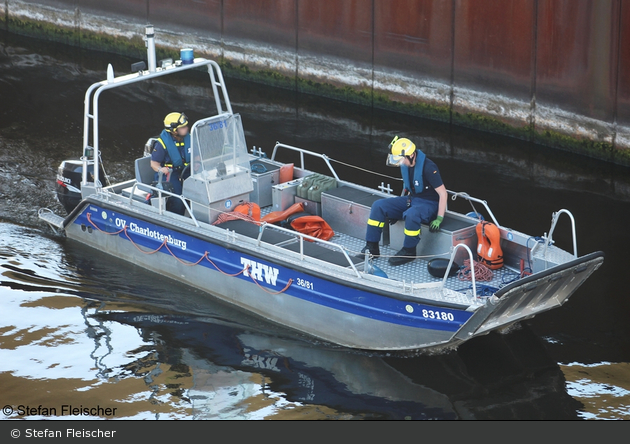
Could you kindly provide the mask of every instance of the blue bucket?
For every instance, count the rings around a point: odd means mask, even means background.
[[[193,49],[187,48],[183,49],[181,49],[180,53],[181,61],[182,59],[182,64],[186,65],[188,64],[192,64],[194,60]]]

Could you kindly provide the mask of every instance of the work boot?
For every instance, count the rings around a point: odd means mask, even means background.
[[[357,256],[360,257],[364,257],[367,250],[369,250],[370,254],[374,256],[379,256],[380,254],[380,250],[378,242],[367,242],[365,246],[361,251],[361,254]]]
[[[414,260],[416,255],[416,248],[406,248],[404,247],[396,253],[396,255],[389,258],[389,264],[393,266],[399,266]]]

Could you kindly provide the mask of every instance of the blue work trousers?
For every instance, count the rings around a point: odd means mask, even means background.
[[[438,202],[411,196],[410,201],[408,196],[397,196],[399,197],[386,198],[375,201],[371,208],[366,234],[366,242],[380,242],[382,231],[386,218],[393,220],[404,220],[405,226],[404,232],[405,236],[403,246],[405,248],[411,249],[416,247],[420,239],[421,223],[429,224],[436,217],[438,209]]]
[[[181,199],[172,196],[167,199],[167,203],[166,210],[182,215],[186,214],[185,213],[185,207]],[[180,180],[180,175],[179,171],[174,169],[169,178],[168,182],[172,184],[174,194],[181,195],[183,190],[182,182]],[[159,173],[155,172],[155,181],[157,182],[159,178]],[[167,175],[162,175],[162,181],[165,182]]]

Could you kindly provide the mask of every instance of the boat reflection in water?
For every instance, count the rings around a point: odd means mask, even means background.
[[[152,362],[128,362],[124,367],[138,369],[137,376],[152,384],[153,372],[169,368],[170,393],[189,402],[194,419],[411,419],[576,419],[582,404],[567,394],[564,375],[557,363],[548,356],[543,342],[524,325],[503,333],[492,333],[461,345],[457,349],[439,354],[421,353],[415,356],[396,356],[380,353],[364,353],[319,342],[208,299],[198,290],[177,288],[170,280],[156,280],[148,273],[151,283],[140,285],[143,273],[139,273],[132,293],[142,293],[143,302],[135,310],[115,311],[99,310],[88,317],[111,326],[117,324],[136,327],[147,347],[153,350]],[[92,270],[106,258],[110,261],[104,270],[116,276],[117,262],[100,253],[88,259],[83,247],[69,242],[78,270]]]
[[[43,240],[29,230],[9,228],[1,231],[9,245],[23,245],[27,250],[11,249],[2,258],[3,324],[0,376],[7,404],[57,405],[60,399],[76,405],[116,408],[116,414],[109,419],[360,419],[419,420],[442,419],[576,419],[582,404],[567,394],[563,372],[547,354],[543,342],[524,325],[503,334],[494,332],[461,345],[455,350],[434,354],[400,357],[379,353],[365,353],[318,342],[207,298],[204,293],[134,266],[70,241]],[[28,419],[65,419],[59,415],[44,415]]]
[[[564,376],[558,365],[547,358],[541,343],[524,328],[505,334],[493,334],[444,354],[399,358],[364,354],[344,349],[330,348],[301,339],[249,330],[245,327],[217,319],[141,313],[110,313],[94,315],[99,319],[138,327],[145,341],[153,342],[159,362],[180,368],[182,376],[172,388],[189,399],[194,419],[407,419],[412,420],[447,419],[577,419],[576,412],[581,404],[566,394]]]

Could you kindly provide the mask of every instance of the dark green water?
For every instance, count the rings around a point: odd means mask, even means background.
[[[68,48],[1,34],[0,53],[0,394],[0,404],[12,407],[0,418],[74,419],[63,406],[101,407],[98,418],[138,419],[628,419],[630,403],[630,306],[625,278],[629,248],[630,180],[627,169],[519,141],[229,79],[227,83],[234,111],[242,114],[248,146],[260,147],[269,154],[277,141],[328,154],[331,158],[386,175],[397,173],[384,165],[384,148],[395,134],[412,138],[439,166],[447,188],[487,200],[498,220],[504,225],[535,236],[549,231],[552,212],[566,208],[576,217],[578,253],[605,251],[606,262],[562,307],[540,315],[503,334],[495,333],[470,341],[454,352],[405,358],[369,355],[328,347],[239,313],[179,284],[58,237],[37,219],[37,209],[47,207],[63,214],[53,192],[57,165],[63,160],[81,153],[84,92],[89,85],[104,78],[108,62],[119,73],[128,72],[131,60],[104,54],[87,54]],[[142,155],[145,140],[158,132],[164,115],[173,110],[182,110],[193,120],[213,113],[206,77],[193,75],[169,84],[157,82],[102,96],[101,145],[105,169],[113,182],[133,177],[133,159]],[[338,165],[340,176],[373,187],[389,182],[398,192],[400,182]],[[565,219],[553,235],[559,246],[571,250],[570,226]],[[19,411],[42,405],[49,410]]]

